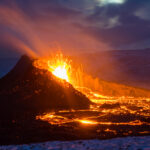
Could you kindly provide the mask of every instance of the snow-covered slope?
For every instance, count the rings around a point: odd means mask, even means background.
[[[0,150],[150,150],[150,136],[146,136],[148,137],[135,137],[119,138],[107,140],[88,140],[70,141],[59,141],[40,143],[34,144],[16,145],[4,146],[0,146]]]

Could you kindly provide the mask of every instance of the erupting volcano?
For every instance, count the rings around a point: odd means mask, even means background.
[[[0,150],[3,149],[29,149],[24,144],[37,143],[33,145],[39,145],[40,149],[44,146],[48,149],[80,149],[103,149],[104,144],[107,148],[106,149],[141,149],[150,147],[148,140],[150,141],[150,45],[149,41],[150,35],[150,17],[149,15],[150,9],[148,0],[98,0],[0,0]],[[144,136],[149,147],[136,147],[137,138],[132,136]],[[126,138],[121,143],[117,138],[122,138],[130,135],[133,142],[127,142]],[[114,144],[107,143],[103,142],[104,139],[116,138]],[[73,140],[75,144],[70,147],[66,144]],[[48,145],[40,142],[55,141]],[[141,145],[144,145],[142,137],[140,137]],[[91,148],[91,140],[95,142]],[[98,140],[102,140],[99,145],[97,147]],[[22,146],[16,146],[16,144],[23,144]],[[86,144],[81,140],[90,140],[85,142]],[[2,145],[15,145],[11,146],[1,146]],[[32,145],[30,149],[35,149]],[[62,143],[63,147],[58,143]]]
[[[2,124],[0,129],[6,129],[6,133],[8,126],[14,134],[5,133],[5,139],[1,141],[4,145],[8,140],[12,143],[33,142],[41,141],[41,137],[47,140],[82,139],[98,138],[102,139],[106,138],[131,135],[148,135],[149,133],[150,120],[149,103],[150,99],[149,98],[150,92],[145,90],[109,82],[94,78],[86,73],[79,63],[78,65],[71,57],[64,56],[61,52],[46,58],[34,58],[23,55],[16,65],[7,75],[0,79],[0,115]],[[34,133],[34,137],[30,138],[30,131]],[[21,132],[22,128],[26,132]],[[17,136],[14,138],[13,134]]]

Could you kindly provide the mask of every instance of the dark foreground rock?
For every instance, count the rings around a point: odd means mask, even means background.
[[[118,137],[135,136],[139,136],[150,135],[150,133],[144,131],[149,131],[149,125],[139,125],[141,126],[135,125],[136,126],[128,125],[105,125],[87,125],[81,124],[77,122],[67,123],[60,126],[61,125],[52,125],[47,122],[31,119],[26,118],[25,120],[19,120],[7,121],[7,120],[0,124],[0,145],[5,145],[24,144],[41,142],[50,141],[70,140],[91,139],[108,139]]]

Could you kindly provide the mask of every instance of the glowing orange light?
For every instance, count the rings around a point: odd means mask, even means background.
[[[65,66],[58,66],[52,73],[56,76],[67,81],[68,83],[69,81],[69,79],[67,73],[67,69],[66,71]]]
[[[84,124],[95,125],[99,123],[94,121],[88,120],[79,120],[79,122]]]
[[[69,78],[70,72],[69,72],[71,67],[70,62],[70,61],[63,56],[62,53],[60,53],[58,54],[49,61],[48,62],[49,72],[50,70],[53,74],[54,75],[59,78],[66,80],[68,82],[69,82]]]
[[[66,67],[65,68],[65,64],[64,66],[59,66],[54,69],[54,71],[52,71],[53,75],[57,76],[58,77],[67,81],[68,83],[69,81],[69,79]]]

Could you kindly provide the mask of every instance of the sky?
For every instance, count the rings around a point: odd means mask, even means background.
[[[0,56],[11,56],[16,55],[22,53],[27,53],[31,55],[46,55],[53,51],[61,49],[67,53],[74,53],[93,52],[110,50],[123,49],[142,49],[150,47],[150,0],[0,0]]]

